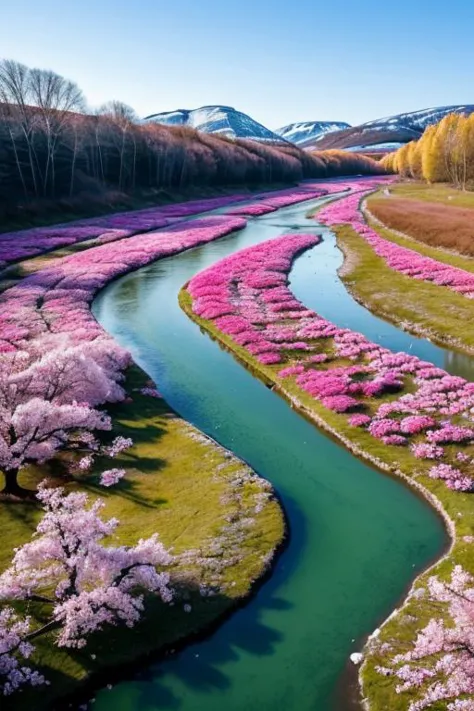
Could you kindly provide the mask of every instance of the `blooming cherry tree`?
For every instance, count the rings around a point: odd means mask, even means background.
[[[72,344],[63,336],[48,336],[33,340],[28,349],[2,355],[0,367],[0,469],[4,472],[5,482],[3,493],[21,496],[27,493],[18,484],[18,472],[28,464],[45,462],[68,444],[76,448],[97,449],[99,444],[92,433],[97,430],[111,430],[110,417],[94,408],[99,403],[121,401],[126,396],[120,383],[123,377],[121,371],[129,362],[129,354],[106,339],[90,343]],[[117,438],[111,448],[112,457],[124,449],[123,443],[132,442],[123,438]],[[79,468],[88,469],[92,461],[91,457],[82,459]]]
[[[158,596],[166,603],[171,602],[173,596],[169,574],[163,570],[171,563],[172,558],[159,541],[156,534],[147,539],[140,539],[135,546],[120,546],[104,545],[103,541],[115,533],[119,522],[115,519],[104,520],[99,516],[104,504],[100,499],[91,503],[86,493],[65,494],[62,488],[51,489],[41,484],[37,495],[46,513],[38,525],[32,541],[17,549],[11,565],[0,577],[0,600],[8,601],[21,600],[51,605],[51,618],[39,633],[58,628],[57,644],[62,647],[79,648],[84,646],[89,635],[109,625],[123,624],[131,628],[140,620],[144,607],[146,591]]]
[[[28,684],[34,686],[45,684],[45,679],[41,674],[22,664],[20,660],[27,659],[35,649],[27,639],[30,629],[30,618],[21,619],[11,607],[6,607],[0,611],[0,691],[4,696],[9,695],[24,685]]]
[[[474,711],[474,578],[460,566],[455,566],[450,581],[444,582],[433,576],[428,583],[428,593],[432,602],[446,604],[453,621],[447,623],[441,619],[431,619],[427,625],[419,634],[412,649],[405,653],[396,655],[389,667],[378,667],[378,671],[386,676],[394,676],[399,682],[396,688],[397,693],[418,691],[418,698],[408,706],[408,711],[422,711],[436,704],[436,708],[445,708],[449,711]],[[444,701],[447,706],[437,704]]]

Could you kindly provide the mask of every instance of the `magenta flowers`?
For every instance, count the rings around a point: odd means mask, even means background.
[[[304,307],[288,289],[288,275],[293,259],[302,251],[318,244],[321,238],[313,234],[289,234],[244,250],[221,261],[193,278],[187,287],[193,299],[193,310],[199,317],[212,321],[218,329],[265,366],[279,365],[274,375],[282,380],[292,379],[299,388],[334,413],[347,415],[350,426],[366,428],[369,434],[387,446],[398,447],[409,446],[415,460],[445,460],[427,473],[432,478],[442,479],[450,489],[469,492],[473,485],[470,455],[459,451],[459,446],[468,448],[474,444],[474,429],[461,422],[473,419],[471,411],[474,407],[474,385],[412,355],[392,352],[369,341],[363,335],[336,326]],[[379,402],[382,395],[392,394],[390,401]]]
[[[369,243],[379,257],[383,259],[389,267],[409,277],[447,287],[469,298],[474,298],[474,274],[422,255],[416,251],[396,244],[382,237],[366,225],[363,215],[360,209],[361,194],[355,194],[324,207],[318,214],[318,219],[329,226],[340,224],[348,224]]]
[[[99,243],[107,243],[168,226],[177,221],[189,216],[223,207],[248,198],[248,196],[237,194],[232,196],[190,201],[185,203],[171,205],[128,212],[124,212],[47,227],[34,228],[17,232],[0,234],[0,268],[17,261],[27,259],[46,252],[88,240],[94,240]]]

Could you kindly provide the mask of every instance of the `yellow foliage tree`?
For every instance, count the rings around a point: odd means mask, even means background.
[[[423,136],[422,155],[422,176],[428,183],[441,182],[445,180],[446,174],[441,148],[441,142],[438,133],[438,124],[427,128]]]

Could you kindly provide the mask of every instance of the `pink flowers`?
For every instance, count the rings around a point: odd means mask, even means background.
[[[125,476],[126,472],[124,469],[115,468],[102,472],[100,479],[100,485],[106,487],[110,487],[115,485]]]
[[[294,298],[288,298],[288,292],[283,288],[286,282],[286,273],[290,266],[293,254],[317,243],[320,238],[314,235],[298,235],[291,236],[292,244],[285,245],[281,240],[274,242],[275,249],[269,261],[266,247],[257,246],[230,256],[191,280],[189,290],[193,298],[193,309],[196,314],[209,320],[214,320],[221,331],[232,336],[235,342],[251,351],[260,363],[269,365],[281,362],[283,352],[289,350],[301,351],[309,348],[306,341],[298,338],[297,330],[289,326],[282,327],[274,325],[283,318],[299,320],[306,312]],[[259,263],[265,259],[265,268],[259,268]]]
[[[0,268],[14,262],[66,246],[93,239],[96,244],[105,244],[168,226],[180,219],[193,215],[229,205],[249,198],[244,195],[237,195],[191,201],[185,203],[107,215],[103,217],[91,218],[53,226],[34,228],[12,233],[0,234]],[[237,208],[235,214],[251,214],[244,211],[239,213]]]
[[[0,693],[6,697],[26,685],[37,686],[47,683],[44,676],[26,666],[24,660],[28,659],[34,650],[33,645],[27,641],[27,636],[30,632],[30,618],[20,618],[12,607],[4,607],[0,612]]]
[[[407,276],[420,280],[432,282],[438,285],[445,286],[469,298],[474,298],[474,274],[422,255],[414,250],[403,247],[382,237],[366,225],[364,218],[360,209],[361,194],[355,194],[325,206],[318,214],[318,219],[327,225],[348,224],[372,246],[377,255],[383,259],[389,267]]]
[[[427,459],[431,460],[440,459],[444,454],[444,449],[441,447],[433,444],[423,443],[417,443],[412,445],[411,450],[416,458],[421,459]]]
[[[337,395],[325,397],[322,398],[322,403],[326,408],[335,412],[340,413],[346,412],[355,408],[359,405],[358,401],[352,397],[347,395],[341,394]]]
[[[462,427],[449,424],[445,424],[439,430],[429,430],[427,433],[427,438],[428,442],[438,444],[444,444],[454,442],[465,442],[474,439],[474,430],[466,427]]]
[[[428,428],[436,426],[436,421],[432,417],[424,415],[411,415],[403,419],[400,424],[400,429],[402,433],[411,435],[420,433]]]
[[[349,419],[350,426],[358,427],[362,427],[369,424],[371,420],[370,416],[360,413],[352,415]]]
[[[2,294],[0,298],[0,353],[14,350],[25,341],[49,332],[70,334],[76,341],[91,341],[104,333],[90,313],[89,306],[95,293],[114,277],[149,263],[155,259],[162,258],[213,240],[245,226],[246,221],[238,217],[207,217],[172,227],[164,231],[147,233],[91,249],[60,260],[22,281]]]
[[[411,691],[411,701],[407,699],[408,711],[420,711],[433,708],[443,708],[449,711],[469,711],[473,710],[472,695],[474,691],[474,662],[471,650],[473,631],[474,607],[474,579],[460,566],[456,566],[452,572],[450,581],[444,582],[435,577],[431,577],[428,582],[428,594],[435,610],[441,605],[448,608],[452,622],[447,624],[443,619],[432,618],[418,635],[412,648],[395,656],[388,667],[378,667],[377,671],[384,676],[394,677],[397,682],[396,691],[399,695]],[[465,694],[468,698],[462,699]]]
[[[438,464],[430,469],[429,476],[434,479],[443,479],[448,487],[455,490],[466,491],[470,490],[474,482],[471,478],[463,475],[462,472],[448,464]]]
[[[42,485],[37,494],[45,512],[31,541],[16,550],[11,566],[0,575],[0,601],[26,601],[29,607],[39,603],[42,607],[41,616],[50,623],[45,627],[58,630],[54,642],[58,647],[83,648],[91,634],[109,625],[125,625],[132,628],[140,619],[145,605],[143,591],[149,591],[168,604],[173,598],[169,573],[162,570],[170,565],[172,558],[159,541],[156,534],[147,539],[142,539],[134,546],[103,545],[103,540],[115,532],[119,522],[115,519],[103,520],[99,514],[104,504],[100,499],[91,504],[86,493],[72,493],[65,495],[62,489],[49,489]],[[11,607],[4,607],[0,612],[0,688],[6,696],[26,684],[37,685],[45,683],[44,677],[23,664],[22,659],[29,657],[33,649],[26,637],[30,631],[30,619],[18,617]]]
[[[393,353],[367,340],[363,335],[335,326],[300,304],[289,289],[287,280],[292,261],[301,251],[318,244],[319,238],[315,235],[289,234],[234,254],[194,277],[188,286],[195,313],[214,322],[215,326],[265,365],[280,364],[276,374],[279,379],[293,378],[300,389],[337,414],[351,413],[347,419],[353,427],[365,427],[373,437],[388,446],[410,446],[409,451],[419,460],[444,460],[443,465],[450,467],[449,459],[454,458],[461,469],[433,470],[429,476],[442,479],[450,489],[468,491],[472,483],[469,470],[473,457],[468,454],[461,458],[444,445],[471,445],[474,441],[474,428],[458,424],[461,417],[473,422],[474,402],[474,384],[448,374],[441,369],[406,353]],[[392,394],[390,401],[380,403],[379,398]]]
[[[173,596],[169,574],[161,569],[168,567],[172,559],[159,541],[156,534],[145,540],[141,539],[135,546],[104,546],[102,541],[114,533],[118,525],[117,519],[104,520],[99,516],[104,504],[100,499],[91,504],[86,493],[72,493],[65,495],[63,489],[49,489],[41,485],[37,496],[43,505],[45,513],[31,542],[16,550],[11,567],[0,575],[0,600],[24,600],[34,604],[40,599],[45,608],[51,607],[50,618],[60,624],[56,644],[61,647],[83,648],[89,635],[105,626],[123,624],[132,628],[139,620],[144,608],[143,590],[151,591],[165,602],[170,602]]]

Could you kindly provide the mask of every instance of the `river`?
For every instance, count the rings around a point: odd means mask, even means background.
[[[296,261],[290,276],[293,292],[309,307],[342,326],[350,327],[394,350],[406,350],[464,376],[474,372],[472,360],[416,338],[379,319],[354,301],[336,274],[343,258],[330,231],[305,216],[319,201],[312,201],[249,220],[247,228],[239,232],[136,271],[110,284],[95,300],[93,311],[105,329],[132,352],[135,359],[158,384],[159,389],[178,413],[243,458],[276,487],[289,518],[291,539],[272,576],[255,597],[206,640],[144,670],[142,674],[96,694],[95,711],[339,711],[346,707],[345,670],[350,653],[360,648],[361,640],[393,609],[413,577],[438,555],[448,540],[441,521],[429,505],[400,482],[364,464],[299,415],[201,331],[180,309],[176,298],[183,284],[198,272],[235,251],[291,231],[323,233],[324,241]]]

